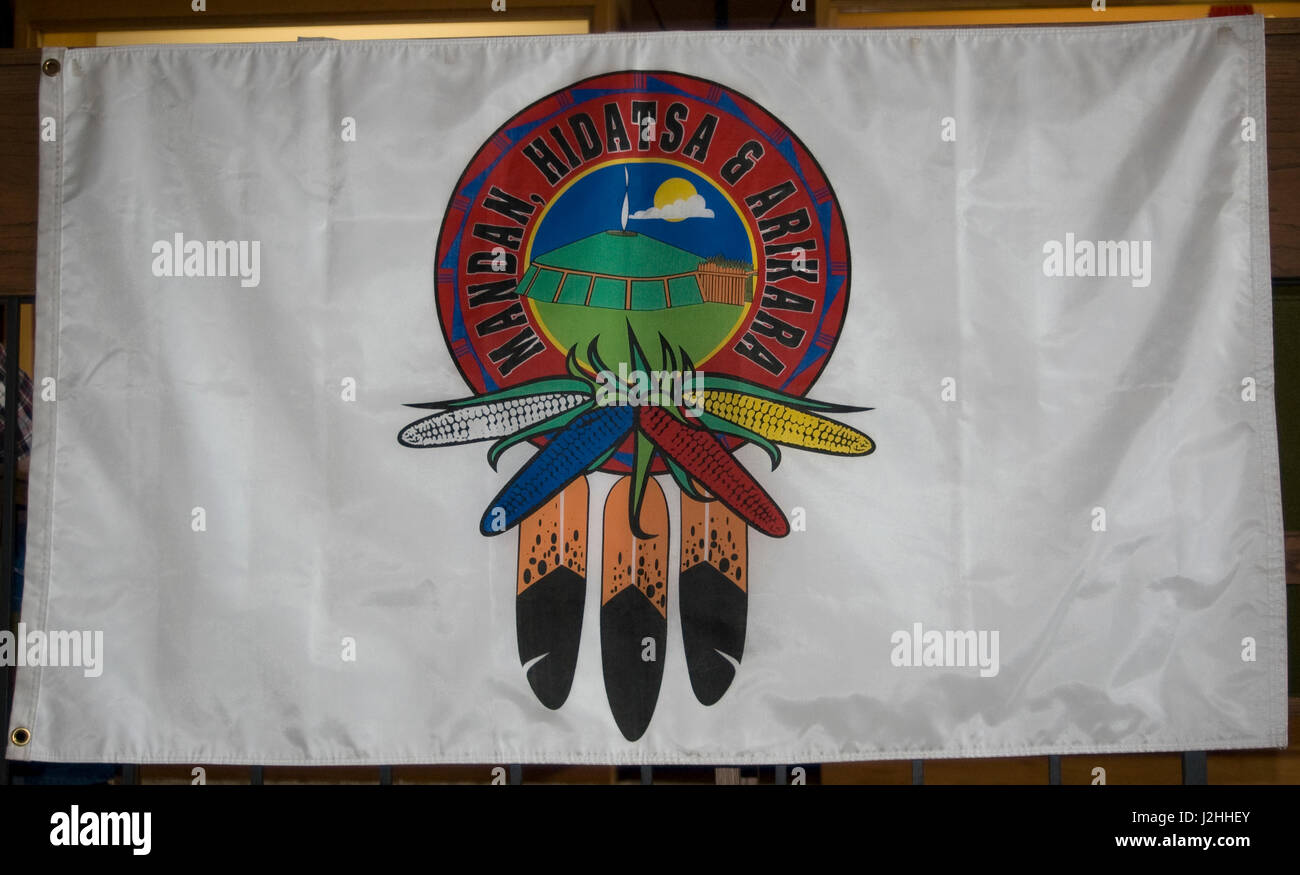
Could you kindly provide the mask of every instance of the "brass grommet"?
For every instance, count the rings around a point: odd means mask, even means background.
[[[44,61],[42,65],[42,70],[45,75],[52,77],[58,75],[61,69],[61,64],[57,59],[49,58]]]
[[[28,744],[31,739],[31,733],[26,727],[17,727],[11,733],[10,739],[13,744],[20,747]]]

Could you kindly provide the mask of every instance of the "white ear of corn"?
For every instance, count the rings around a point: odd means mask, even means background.
[[[407,447],[429,447],[453,445],[502,438],[556,415],[572,409],[591,399],[590,394],[561,392],[541,394],[444,410],[411,423],[400,433],[399,442]]]

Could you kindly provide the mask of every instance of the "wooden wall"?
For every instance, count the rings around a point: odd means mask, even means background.
[[[34,293],[36,244],[38,139],[37,96],[39,81],[39,51],[0,50],[0,294],[30,294]]]
[[[1272,273],[1274,277],[1300,278],[1300,20],[1269,21],[1266,31],[1266,76],[1270,218]]]

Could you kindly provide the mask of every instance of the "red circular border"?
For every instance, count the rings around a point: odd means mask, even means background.
[[[448,204],[437,243],[435,267],[444,264],[453,247],[472,226],[476,211],[482,211],[481,197],[505,169],[509,173],[532,172],[541,185],[532,188],[554,196],[545,179],[522,154],[522,146],[534,135],[515,141],[508,134],[534,122],[579,111],[590,104],[614,101],[627,108],[633,99],[646,99],[665,104],[678,99],[691,109],[684,136],[689,137],[700,108],[719,115],[720,121],[705,163],[688,165],[742,202],[743,197],[767,186],[748,182],[769,182],[775,174],[768,170],[754,176],[773,157],[780,157],[780,167],[790,169],[798,190],[771,213],[787,213],[802,206],[809,208],[818,236],[818,247],[807,256],[820,262],[812,315],[777,310],[772,313],[806,332],[794,355],[782,356],[787,369],[776,377],[733,350],[735,340],[744,336],[760,309],[756,300],[732,340],[711,359],[705,369],[740,376],[794,394],[806,394],[828,362],[840,332],[847,307],[851,277],[847,237],[837,199],[817,160],[785,125],[745,95],[717,83],[689,75],[660,71],[623,71],[589,77],[541,98],[500,126],[475,155],[458,180]],[[452,270],[436,269],[435,299],[444,339],[464,379],[476,394],[489,388],[471,341],[455,339],[452,318],[457,296],[463,313],[468,308],[463,280],[464,254]],[[756,169],[730,188],[715,171],[740,142],[755,138],[763,144],[764,155]],[[500,387],[514,384],[542,373],[563,373],[563,354],[538,334],[547,348],[541,359],[495,382]],[[680,149],[670,154],[659,151],[657,139],[650,151],[615,152],[592,159],[591,163],[635,157],[676,159]],[[833,273],[843,274],[842,287],[830,309],[818,320]],[[816,345],[825,353],[791,379],[785,375]],[[736,115],[719,104],[728,98],[749,122],[747,130],[734,123]],[[478,203],[465,196],[467,184],[491,171],[492,175],[477,186]],[[644,90],[650,76],[677,92]],[[829,227],[824,228],[815,206],[830,206]],[[517,175],[500,187],[522,196]],[[756,234],[757,220],[742,207],[740,216]],[[618,91],[617,96],[597,92],[575,101],[574,91]],[[815,287],[796,281],[790,289],[806,295]],[[510,336],[502,333],[483,346],[483,352]],[[756,237],[760,266],[764,262],[763,241]],[[783,152],[791,152],[804,179],[799,181],[795,166]],[[772,338],[758,337],[767,347],[781,349]],[[557,117],[536,130],[539,135],[561,119]],[[525,239],[537,229],[535,223],[528,227]],[[560,187],[573,175],[566,174],[559,182]],[[521,276],[523,245],[519,248]],[[531,325],[534,319],[525,307]]]

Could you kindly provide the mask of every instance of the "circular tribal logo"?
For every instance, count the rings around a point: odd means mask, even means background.
[[[607,695],[617,726],[630,741],[643,735],[654,713],[666,654],[669,583],[677,585],[684,647],[693,691],[705,706],[718,702],[730,685],[743,654],[749,581],[749,529],[779,539],[792,527],[777,501],[733,453],[746,442],[762,449],[776,467],[783,447],[857,457],[875,450],[870,437],[836,417],[869,409],[807,397],[835,348],[849,301],[849,256],[843,220],[831,186],[799,138],[746,96],[717,83],[676,73],[629,71],[588,78],[529,105],[499,128],[472,158],[452,193],[437,244],[435,298],[448,349],[472,395],[411,405],[433,410],[400,431],[401,445],[422,448],[489,442],[488,461],[494,470],[511,447],[528,446],[531,452],[482,513],[478,530],[487,537],[518,531],[516,622],[521,663],[541,704],[558,709],[567,698],[575,674],[588,576],[601,587],[601,658]],[[587,556],[589,501],[603,500],[601,556]],[[680,556],[669,556],[669,495],[680,501]],[[596,471],[618,476],[606,495],[593,496]]]

